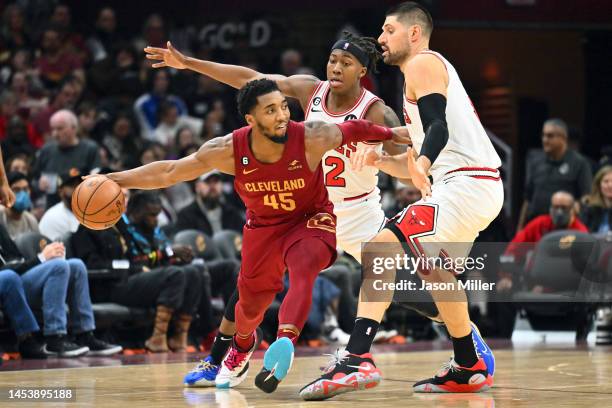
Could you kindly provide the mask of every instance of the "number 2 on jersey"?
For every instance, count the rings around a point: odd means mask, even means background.
[[[325,178],[325,185],[332,187],[346,187],[346,180],[339,176],[345,171],[345,162],[341,158],[334,156],[329,156],[325,158],[325,166],[332,166],[329,172],[326,173]]]
[[[293,211],[296,207],[296,202],[292,199],[293,193],[278,193],[278,200],[276,194],[268,194],[263,197],[264,205],[269,206],[278,211],[279,207],[286,211]]]

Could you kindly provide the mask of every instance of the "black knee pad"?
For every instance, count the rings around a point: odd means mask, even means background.
[[[226,305],[224,313],[224,317],[228,320],[232,322],[235,322],[235,307],[238,301],[239,296],[238,295],[238,290],[236,289],[228,301]]]

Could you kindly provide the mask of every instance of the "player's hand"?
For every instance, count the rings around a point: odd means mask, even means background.
[[[0,187],[0,201],[4,206],[8,208],[12,207],[15,201],[15,196],[13,192],[8,184],[8,181],[5,181]]]
[[[169,40],[167,43],[167,49],[147,46],[143,49],[146,53],[146,58],[150,60],[160,61],[162,62],[153,63],[151,67],[155,68],[170,67],[178,69],[185,69],[186,65],[187,57],[173,47]]]
[[[414,149],[408,149],[407,159],[408,171],[410,175],[411,181],[420,192],[423,200],[431,196],[431,183],[427,174],[428,170],[427,170],[431,164],[428,165],[429,159],[423,156],[417,157]]]
[[[380,161],[382,156],[377,152],[375,148],[371,147],[361,147],[355,152],[351,155],[350,160],[351,166],[354,171],[358,171],[362,170],[364,166],[376,166]]]
[[[393,136],[392,141],[397,144],[408,145],[412,145],[412,141],[408,130],[405,126],[401,126],[399,127],[395,127],[391,129],[393,132]]]

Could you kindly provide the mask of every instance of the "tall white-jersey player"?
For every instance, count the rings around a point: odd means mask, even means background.
[[[288,96],[298,99],[305,113],[306,120],[336,123],[354,119],[367,119],[374,123],[391,127],[401,126],[399,119],[392,109],[385,105],[383,101],[360,85],[360,80],[370,70],[375,71],[376,64],[382,57],[375,38],[359,37],[345,31],[342,38],[332,46],[326,68],[327,81],[323,81],[311,75],[298,75],[288,76],[263,74],[245,67],[199,60],[185,56],[168,43],[166,49],[146,47],[147,58],[157,61],[153,66],[157,68],[169,66],[179,69],[190,69],[236,88],[240,88],[249,81],[263,77],[276,81],[281,92]],[[349,159],[358,151],[364,149],[365,145],[359,142],[357,145],[346,145],[326,153],[321,163],[324,167],[325,181],[337,218],[337,246],[360,261],[361,257],[361,243],[372,239],[384,225],[385,217],[381,206],[378,186],[378,168],[352,169]],[[213,386],[215,377],[225,353],[230,345],[230,340],[235,331],[233,309],[237,298],[236,294],[228,304],[210,355],[185,377],[185,384],[189,386]],[[401,153],[406,149],[389,142],[372,146],[378,153],[384,151],[392,155]],[[240,378],[232,382],[232,386],[238,385],[247,375],[246,369]]]
[[[433,26],[430,13],[416,2],[404,2],[388,12],[379,37],[385,63],[398,66],[404,75],[404,114],[414,148],[399,156],[384,156],[372,148],[358,153],[353,157],[353,164],[357,170],[364,166],[372,166],[397,177],[408,178],[421,192],[423,198],[395,216],[371,242],[378,243],[401,243],[409,256],[458,258],[467,256],[474,240],[498,214],[503,205],[503,188],[498,169],[501,162],[489,139],[453,66],[437,52],[429,50],[429,41]],[[476,392],[488,389],[493,383],[494,357],[470,321],[465,293],[461,292],[461,301],[451,301],[438,291],[430,291],[439,312],[451,336],[454,355],[434,377],[413,384],[414,392]],[[325,399],[344,392],[375,387],[381,379],[381,371],[376,367],[369,351],[380,321],[391,301],[387,298],[366,302],[363,295],[372,281],[364,281],[355,326],[345,352],[338,356],[323,375],[303,388],[299,393],[306,400]],[[425,274],[419,273],[419,278],[428,282],[457,282],[452,272],[436,269]]]

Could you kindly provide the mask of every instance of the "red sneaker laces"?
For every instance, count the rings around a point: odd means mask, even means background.
[[[240,352],[237,348],[233,347],[232,347],[225,361],[225,365],[231,370],[239,366],[246,357],[247,353]]]

